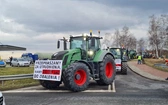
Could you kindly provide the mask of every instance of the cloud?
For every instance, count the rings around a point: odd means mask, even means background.
[[[5,33],[20,34],[27,34],[28,35],[32,33],[36,33],[33,31],[25,28],[24,24],[20,24],[16,22],[12,19],[5,17],[1,15],[0,16],[0,31],[3,31]]]
[[[113,33],[115,29],[122,29],[123,26],[127,26],[130,28],[130,32],[134,34],[136,38],[146,37],[148,26],[149,16],[153,14],[166,14],[168,9],[166,0],[129,0],[125,1],[121,0],[0,0],[0,42],[6,44],[16,45],[26,47],[30,51],[48,51],[55,52],[56,48],[56,39],[60,39],[64,36],[68,38],[70,34],[71,35],[75,35],[85,33],[89,33],[89,30],[93,29],[93,33],[97,33],[97,30],[101,30],[102,37],[106,33]]]
[[[137,25],[130,27],[130,30],[133,35],[139,40],[140,38],[144,38],[147,39],[148,35],[147,37],[148,29],[148,25],[146,24],[141,24]]]
[[[72,1],[68,0],[58,1],[50,0],[52,1],[44,1],[42,2],[38,0],[29,1],[17,0],[15,1],[8,1],[2,6],[6,9],[4,9],[4,15],[13,18],[15,22],[19,23],[20,24],[24,24],[27,29],[32,30],[38,32],[58,32],[81,31],[91,29],[95,30],[102,29],[100,30],[109,29],[112,27],[117,27],[123,24],[128,24],[126,25],[135,24],[138,22],[136,18],[136,16],[132,13],[137,12],[132,9],[126,8],[123,11],[123,8],[112,5],[112,7],[107,6],[96,2],[84,1]]]

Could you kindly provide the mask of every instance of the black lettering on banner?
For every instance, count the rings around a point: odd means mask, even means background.
[[[60,80],[60,76],[58,76],[58,80]]]
[[[52,64],[60,64],[62,62],[58,61],[49,60],[47,61],[41,60],[39,61],[38,61],[34,64],[38,64],[42,65],[45,64],[43,65]]]
[[[38,78],[38,74],[34,74],[33,77],[34,78]]]
[[[38,67],[41,69],[43,68],[44,69],[60,69],[62,68],[58,65],[56,66],[52,65],[54,66],[46,65],[42,65]]]
[[[52,79],[59,80],[60,76],[56,77],[58,76],[50,75],[42,75],[41,73],[40,78],[41,79]]]
[[[39,66],[37,65],[35,65],[34,68],[39,68]]]
[[[42,75],[40,75],[40,78],[42,78]]]
[[[35,73],[42,73],[42,71],[35,71]]]
[[[61,63],[61,61],[57,61],[49,60],[48,61],[42,60],[38,60],[40,61],[36,61],[35,64],[44,65],[52,64],[55,65],[60,65]]]
[[[57,69],[61,69],[59,65],[57,68]]]

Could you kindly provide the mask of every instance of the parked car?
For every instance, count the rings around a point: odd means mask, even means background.
[[[0,105],[7,105],[5,103],[5,99],[2,93],[0,91]]]
[[[20,57],[30,62],[30,64],[33,64],[33,59],[30,57]]]
[[[13,58],[11,62],[11,66],[19,66],[17,67],[24,66],[28,66],[29,68],[30,64],[30,61],[27,60],[23,58]]]
[[[6,64],[10,64],[10,59],[7,59],[5,60]]]
[[[6,62],[5,62],[2,60],[0,60],[0,67],[6,67]]]

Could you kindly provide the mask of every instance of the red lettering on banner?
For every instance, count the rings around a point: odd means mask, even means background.
[[[121,64],[116,64],[116,66],[121,66]]]
[[[60,75],[60,70],[44,70],[43,69],[42,74],[49,74]]]

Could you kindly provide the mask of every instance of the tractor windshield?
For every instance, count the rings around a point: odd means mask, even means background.
[[[113,48],[109,50],[111,51],[109,52],[112,52],[113,56],[114,54],[115,59],[121,59],[121,50],[120,49]]]
[[[85,41],[83,37],[71,37],[70,44],[70,49],[81,48],[86,50],[86,39]]]

